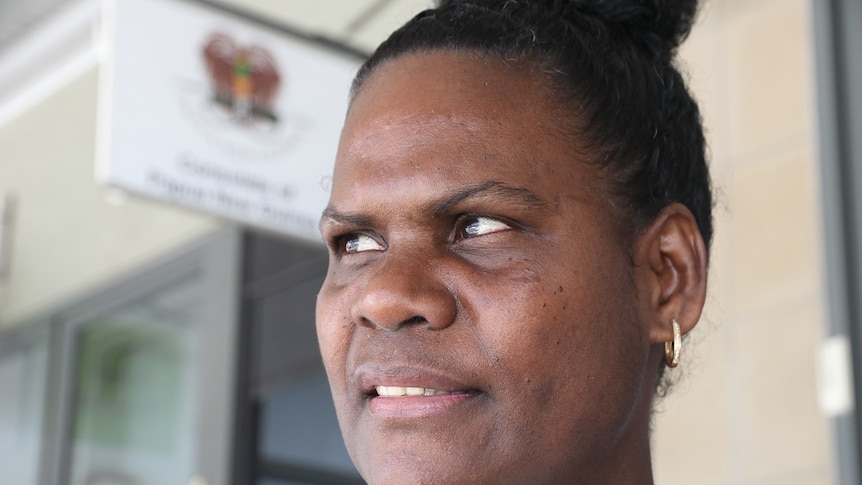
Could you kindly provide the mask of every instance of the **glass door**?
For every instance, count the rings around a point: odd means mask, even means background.
[[[194,393],[196,355],[199,351],[194,332],[196,313],[204,303],[203,287],[196,277],[167,287],[117,309],[80,323],[76,338],[75,372],[69,454],[69,484],[74,485],[139,485],[182,484],[195,474],[193,447],[195,411],[200,405]]]
[[[57,315],[62,332],[59,421],[61,430],[55,476],[44,483],[59,485],[228,485],[235,373],[236,329],[238,322],[240,258],[240,232],[231,230],[138,273]]]

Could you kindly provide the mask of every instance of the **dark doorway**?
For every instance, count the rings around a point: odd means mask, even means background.
[[[244,240],[244,284],[240,380],[237,435],[237,456],[235,482],[261,485],[364,484],[353,466],[343,445],[318,348],[314,324],[314,312],[316,296],[325,275],[328,256],[323,245],[283,239],[271,235],[248,233]]]

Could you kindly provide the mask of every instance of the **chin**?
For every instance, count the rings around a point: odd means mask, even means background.
[[[389,465],[374,467],[374,472],[370,474],[362,473],[363,478],[371,485],[430,485],[435,484],[458,485],[471,485],[489,483],[497,484],[502,482],[488,478],[483,479],[473,474],[455,472],[444,461],[433,467],[418,466],[414,463],[402,466],[393,466]]]
[[[504,483],[496,477],[489,476],[476,468],[476,463],[459,463],[460,459],[466,459],[463,447],[451,446],[440,449],[426,447],[420,450],[411,450],[400,447],[368,453],[368,444],[364,443],[363,451],[369,454],[359,457],[355,462],[362,477],[370,485],[404,485],[439,484],[454,485],[465,484]]]

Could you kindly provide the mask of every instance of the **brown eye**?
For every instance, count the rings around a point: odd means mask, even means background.
[[[503,231],[510,230],[512,226],[493,218],[482,216],[471,216],[461,220],[460,227],[457,232],[458,237],[462,239],[476,237]]]
[[[348,236],[343,239],[343,248],[346,253],[356,253],[368,251],[383,251],[384,247],[382,244],[372,237],[364,234],[354,234]]]

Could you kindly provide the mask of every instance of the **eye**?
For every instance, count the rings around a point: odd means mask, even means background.
[[[384,251],[384,246],[371,236],[364,234],[351,234],[343,238],[343,248],[346,253],[356,253],[368,251]]]
[[[510,230],[511,226],[503,222],[493,218],[482,216],[469,216],[462,219],[459,223],[459,227],[456,228],[456,239],[462,239],[471,238],[503,231]]]

